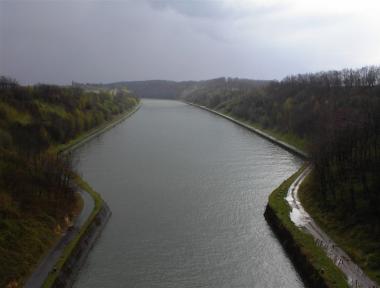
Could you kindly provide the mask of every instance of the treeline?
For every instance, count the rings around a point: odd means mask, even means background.
[[[305,148],[311,156],[315,169],[315,181],[324,204],[324,208],[333,211],[348,223],[367,226],[371,233],[380,239],[380,145],[379,141],[380,131],[380,67],[365,67],[357,70],[346,69],[341,71],[333,71],[289,76],[280,81],[273,81],[248,89],[231,89],[228,85],[228,81],[220,81],[219,85],[207,87],[186,94],[185,100],[212,108],[278,133],[294,135],[308,144]]]
[[[122,89],[94,91],[89,92],[77,87],[63,87],[51,85],[20,86],[15,80],[0,76],[0,260],[0,286],[4,287],[12,281],[18,281],[28,274],[29,270],[38,261],[39,257],[54,239],[54,230],[63,225],[65,220],[70,219],[78,203],[75,196],[76,186],[73,180],[75,176],[70,155],[56,154],[55,146],[66,143],[93,128],[132,108],[138,103],[138,99]]]
[[[145,81],[128,81],[118,82],[106,84],[96,84],[86,83],[88,84],[72,83],[77,87],[81,87],[87,89],[122,89],[126,87],[135,95],[142,98],[163,99],[176,99],[183,89],[184,90],[188,86],[192,85],[193,81],[187,81],[181,82],[162,80],[147,80]]]
[[[177,81],[157,80],[135,81],[128,81],[105,84],[94,84],[86,83],[88,84],[73,83],[73,86],[88,89],[119,89],[127,87],[134,94],[142,98],[165,99],[178,99],[178,97],[186,95],[190,93],[200,93],[204,89],[210,91],[210,87],[216,89],[222,84],[228,83],[229,89],[236,90],[249,90],[253,87],[264,85],[267,81],[233,78],[223,78],[218,78],[209,80],[197,81],[183,81],[175,82]]]
[[[81,133],[106,121],[135,105],[137,100],[120,90],[112,94],[107,92],[86,92],[79,88],[69,87],[65,88],[57,86],[47,85],[35,85],[37,86],[25,87],[18,86],[10,89],[2,89],[0,92],[0,134],[2,146],[15,146],[24,151],[37,151],[46,149],[49,145],[61,143],[64,143]]]
[[[295,85],[307,85],[315,87],[326,87],[330,88],[335,87],[345,87],[349,88],[358,87],[373,87],[380,84],[380,67],[376,66],[367,66],[360,69],[344,69],[340,71],[330,71],[317,73],[301,74],[289,76],[283,79],[282,83],[291,83]]]

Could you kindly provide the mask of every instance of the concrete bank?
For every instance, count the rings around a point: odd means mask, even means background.
[[[134,107],[131,111],[129,111],[105,124],[97,128],[95,128],[86,133],[81,137],[79,141],[74,140],[71,142],[58,148],[58,152],[61,153],[69,153],[73,151],[84,144],[89,141],[110,129],[114,127],[131,116],[137,111],[138,111],[142,104],[140,103]]]
[[[272,230],[279,240],[284,249],[307,286],[308,287],[331,287],[341,288],[348,287],[347,278],[337,265],[330,259],[322,247],[318,246],[314,236],[306,229],[298,227],[293,221],[291,214],[294,212],[286,199],[289,192],[294,190],[294,187],[300,183],[303,178],[310,170],[309,166],[304,165],[301,169],[286,180],[270,194],[264,215]]]
[[[219,116],[227,119],[247,129],[268,140],[273,143],[294,154],[305,160],[307,160],[309,157],[306,153],[293,146],[278,139],[260,130],[240,121],[233,118],[229,116],[219,112],[203,106],[188,102],[185,102],[185,103],[195,107],[203,109]]]
[[[288,210],[282,211],[277,205],[273,205],[269,200],[265,210],[264,216],[269,225],[281,244],[306,285],[309,287],[317,288],[332,287],[340,287],[332,285],[325,278],[322,271],[314,264],[312,263],[308,249],[312,249],[310,246],[310,240],[307,246],[302,244],[302,240],[298,233],[302,233],[290,219],[290,206]],[[253,132],[305,160],[309,158],[307,154],[299,149],[249,125],[216,111],[203,106],[187,102],[184,102],[188,104],[205,110],[227,119]],[[272,200],[276,197],[276,202],[282,205],[289,206],[285,199],[286,193],[280,196],[279,191],[286,185],[290,186],[296,178],[294,176],[301,173],[308,166],[304,166],[299,171],[284,182],[281,186],[271,193]],[[286,217],[288,221],[283,220]],[[288,191],[289,187],[285,189]]]
[[[303,208],[298,196],[299,190],[302,183],[312,170],[312,167],[308,166],[297,178],[290,186],[287,193],[286,199],[291,209],[290,218],[297,227],[306,231],[313,236],[316,245],[322,248],[326,254],[344,274],[346,276],[348,284],[352,287],[369,287],[373,288],[378,287],[375,282],[370,279],[359,266],[355,264],[348,254],[343,251],[318,225],[308,213]]]
[[[41,287],[44,283],[48,277],[51,272],[60,260],[62,256],[67,248],[68,244],[77,239],[79,230],[80,232],[89,218],[93,213],[95,206],[95,200],[89,193],[85,192],[81,189],[78,190],[83,200],[83,208],[82,210],[75,220],[71,229],[67,230],[56,243],[43,258],[40,262],[38,266],[33,272],[28,279],[24,285],[25,288]]]
[[[77,184],[84,193],[88,194],[95,204],[91,213],[80,227],[74,227],[75,231],[70,231],[76,233],[70,242],[65,243],[65,247],[60,258],[57,262],[53,262],[51,269],[42,287],[46,288],[55,287],[63,288],[64,287],[72,287],[73,283],[88,255],[112,214],[106,202],[86,183],[78,176]],[[79,141],[74,141],[66,145],[62,146],[58,150],[59,153],[70,153],[87,142],[117,125],[121,122],[129,117],[141,107],[140,102],[134,109],[89,132],[81,137]],[[84,201],[90,197],[83,197]]]
[[[286,227],[282,221],[277,215],[274,209],[268,204],[265,210],[264,216],[266,220],[269,224],[272,230],[276,236],[279,240],[282,246],[291,260],[304,282],[308,287],[319,288],[325,288],[329,287],[321,276],[319,271],[312,265],[308,258],[307,254],[303,251],[302,247],[298,245],[292,234]]]
[[[99,211],[93,219],[93,220],[83,233],[69,257],[61,269],[57,277],[53,283],[50,287],[55,287],[59,288],[72,287],[74,281],[96,241],[100,235],[111,215],[111,212],[107,204],[103,200]]]

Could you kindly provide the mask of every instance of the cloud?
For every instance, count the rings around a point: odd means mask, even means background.
[[[230,0],[195,0],[191,1],[181,0],[146,0],[154,9],[165,10],[172,10],[187,17],[202,18],[207,18],[215,20],[223,20],[236,19],[250,17],[259,17],[279,11],[286,7],[282,2],[267,0],[268,1]]]
[[[169,9],[186,16],[200,18],[223,18],[229,15],[222,2],[218,1],[182,1],[170,0],[166,1],[152,0],[146,0],[153,8],[161,10]]]
[[[91,1],[87,0],[65,1],[14,1],[0,1],[0,73],[14,77],[25,83],[45,82],[68,83],[72,80],[86,82],[108,82],[122,80],[167,79],[179,80],[212,78],[222,76],[257,78],[283,78],[286,74],[376,64],[380,63],[380,39],[375,36],[380,34],[380,4],[376,1],[366,0],[358,1],[322,0],[258,0],[254,1],[234,0],[207,1],[173,0],[162,1],[144,0]]]

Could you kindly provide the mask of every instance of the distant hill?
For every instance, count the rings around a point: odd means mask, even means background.
[[[120,88],[126,86],[131,92],[139,97],[144,98],[149,98],[172,99],[176,99],[180,95],[183,90],[191,86],[196,82],[192,81],[180,82],[161,80],[150,80],[146,81],[132,81],[118,82],[105,85],[112,88]]]
[[[143,98],[166,99],[178,99],[196,91],[200,92],[204,90],[213,89],[225,89],[227,88],[233,90],[246,91],[269,83],[269,81],[234,78],[227,78],[221,77],[221,78],[199,81],[182,81],[178,82],[174,81],[160,80],[132,81],[125,81],[106,84],[87,84],[73,83],[74,86],[78,86],[89,89],[95,89],[93,90],[104,88],[110,89],[115,88],[126,88],[138,97]]]

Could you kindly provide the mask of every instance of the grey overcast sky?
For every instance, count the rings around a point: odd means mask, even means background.
[[[280,79],[289,74],[380,64],[380,0],[250,0],[202,0],[120,0],[116,1],[56,0],[47,1],[27,0],[0,0],[0,74],[13,77],[25,84],[40,82],[63,84],[73,81],[86,82],[108,82],[124,80],[166,79],[171,80],[196,80],[227,76],[261,79]]]

